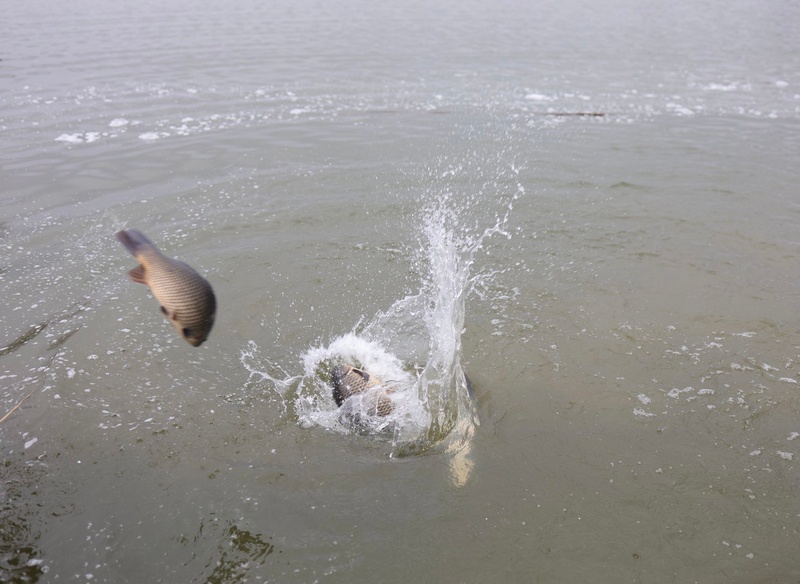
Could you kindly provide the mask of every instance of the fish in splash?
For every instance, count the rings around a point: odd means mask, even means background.
[[[362,370],[346,364],[335,366],[332,371],[333,391],[333,397],[337,406],[342,406],[345,400],[351,396],[364,393],[375,388],[379,388],[384,385],[382,381]],[[396,387],[386,387],[381,392],[370,394],[370,399],[367,405],[367,413],[380,416],[386,416],[394,410],[395,405],[389,396],[396,391]]]
[[[141,264],[128,272],[130,279],[135,282],[145,284],[159,302],[163,313],[182,337],[196,348],[206,340],[214,323],[216,311],[216,300],[211,284],[191,267],[183,262],[167,257],[143,234],[136,229],[118,231],[116,237]]]

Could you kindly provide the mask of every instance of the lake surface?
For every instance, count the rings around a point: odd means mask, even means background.
[[[800,4],[778,1],[701,1],[672,6],[620,1],[318,2],[55,2],[44,0],[6,8],[0,49],[0,413],[0,514],[0,582],[469,582],[736,583],[800,581],[800,190]],[[166,253],[190,263],[213,284],[219,305],[215,329],[199,349],[177,337],[146,288],[126,279],[135,262],[113,235],[124,227],[141,229]],[[391,417],[348,426],[330,396],[329,367],[345,360],[405,383]]]

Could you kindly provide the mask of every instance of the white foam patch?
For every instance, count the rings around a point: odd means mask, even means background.
[[[79,144],[84,142],[82,134],[62,134],[56,138],[55,141],[68,143],[75,144]]]
[[[681,116],[690,116],[695,114],[695,112],[687,107],[680,104],[670,102],[666,104],[666,108],[671,112]]]
[[[114,137],[116,134],[111,134],[99,132],[87,131],[88,132],[83,132],[68,134],[64,133],[55,138],[55,141],[59,142],[63,142],[71,144],[86,144],[94,142],[106,137]]]
[[[667,392],[668,396],[674,399],[679,399],[681,395],[686,393],[690,393],[694,391],[692,387],[687,387],[682,389],[674,388]]]
[[[740,86],[736,83],[708,83],[710,84],[703,85],[702,89],[709,91],[721,91],[726,92],[739,90]]]
[[[554,98],[540,93],[530,93],[525,95],[526,100],[543,102],[547,102],[554,101]]]

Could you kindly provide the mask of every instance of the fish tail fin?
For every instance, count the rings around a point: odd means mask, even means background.
[[[139,231],[134,229],[122,230],[116,233],[117,238],[133,256],[137,256],[138,252],[145,246],[150,246],[154,247],[154,245],[144,234]]]

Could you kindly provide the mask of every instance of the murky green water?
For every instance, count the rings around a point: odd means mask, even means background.
[[[185,582],[642,582],[795,582],[800,580],[800,420],[800,332],[798,325],[800,99],[798,10],[792,5],[705,2],[685,7],[556,3],[532,7],[518,3],[271,5],[222,3],[116,6],[86,1],[78,5],[26,4],[7,11],[0,71],[0,201],[0,418],[22,402],[0,425],[0,581]],[[218,318],[208,342],[196,350],[177,337],[144,287],[125,279],[134,262],[113,236],[125,226],[144,230],[166,253],[191,263],[212,282],[219,301]],[[399,361],[414,380],[388,430],[358,433],[342,424],[315,366],[355,349],[378,369]],[[474,383],[476,398],[470,402],[461,367]]]

